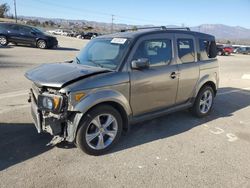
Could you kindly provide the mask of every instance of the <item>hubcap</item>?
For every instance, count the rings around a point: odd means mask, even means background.
[[[0,37],[0,43],[1,45],[5,45],[7,41],[8,40],[4,37]]]
[[[117,135],[118,127],[117,121],[113,115],[109,114],[102,114],[97,116],[90,122],[90,123],[87,128],[86,135],[86,141],[89,147],[90,147],[93,149],[98,150],[103,149],[107,147],[112,143],[116,136]]]
[[[213,95],[212,97],[212,92],[210,90],[206,90],[203,94],[200,100],[200,112],[204,114],[207,113],[210,109],[212,105]]]
[[[38,44],[40,48],[45,48],[46,46],[45,42],[43,41],[39,41],[39,44]]]

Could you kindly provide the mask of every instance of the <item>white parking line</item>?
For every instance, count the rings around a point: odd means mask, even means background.
[[[250,80],[250,74],[244,74],[241,78],[241,79],[245,79]]]
[[[26,90],[23,90],[19,91],[11,92],[0,94],[0,100],[3,99],[15,97],[20,96],[28,95],[28,91]]]
[[[15,110],[17,110],[25,108],[30,107],[30,104],[26,104],[21,106],[15,107],[6,108],[2,110],[0,110],[0,114],[11,112]]]

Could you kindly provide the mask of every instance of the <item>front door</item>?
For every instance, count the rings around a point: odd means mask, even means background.
[[[148,69],[144,69],[140,70],[132,69],[130,72],[131,89],[131,93],[130,102],[134,116],[157,110],[171,106],[175,104],[177,90],[178,84],[178,66],[176,65],[173,50],[173,42],[174,38],[172,34],[156,34],[140,38],[137,42],[132,51],[131,58],[129,58],[130,64],[132,60],[136,60],[142,58],[146,58],[149,60],[150,66]]]

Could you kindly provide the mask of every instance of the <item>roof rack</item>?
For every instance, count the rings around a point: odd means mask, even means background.
[[[152,27],[146,27],[136,28],[126,29],[122,29],[121,32],[132,31],[134,31],[146,29],[154,29],[169,30],[185,30],[190,31],[190,28],[188,27],[183,27],[169,28],[165,26],[156,26]]]

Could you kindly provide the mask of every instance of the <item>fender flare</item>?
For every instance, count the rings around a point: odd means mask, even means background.
[[[214,88],[213,89],[217,90],[218,88],[217,89],[218,85],[218,81],[216,80],[217,76],[217,74],[216,76],[212,76],[208,74],[207,74],[205,75],[201,78],[197,84],[196,89],[194,93],[193,98],[197,98],[196,97],[198,94],[201,88],[207,83],[214,83],[212,84],[216,87]],[[216,74],[218,73],[214,73]]]
[[[128,119],[132,116],[132,111],[128,101],[125,96],[124,96],[119,92],[112,90],[104,90],[100,91],[97,91],[88,95],[72,109],[74,110],[72,111],[77,112],[69,118],[67,125],[67,135],[66,140],[72,143],[75,139],[76,134],[79,127],[79,124],[82,118],[89,110],[98,105],[104,103],[108,103],[112,102],[117,104],[122,107],[128,118]]]

